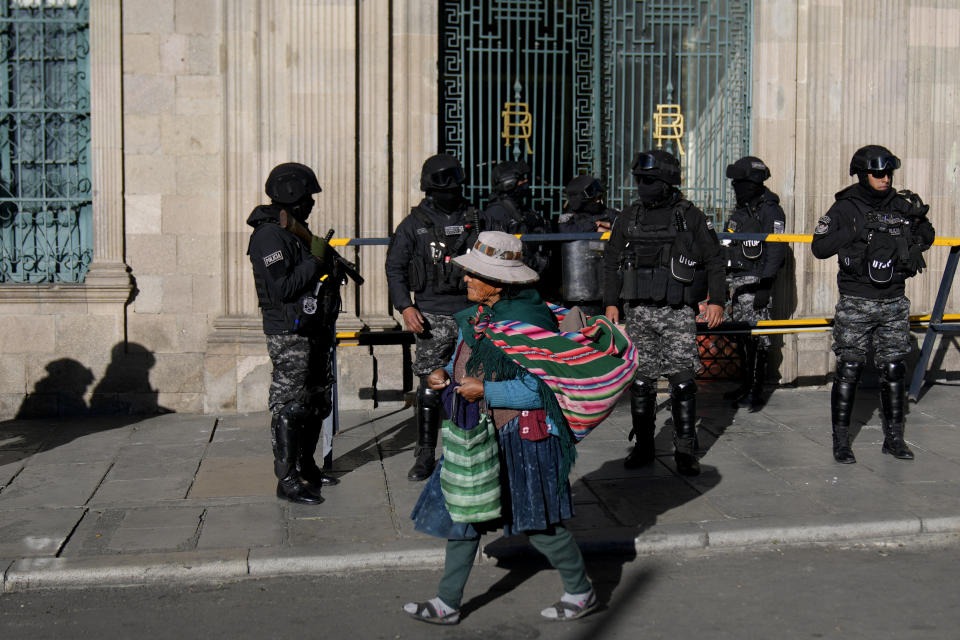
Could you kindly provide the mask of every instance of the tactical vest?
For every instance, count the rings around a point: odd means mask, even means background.
[[[429,285],[436,294],[458,294],[466,292],[466,285],[463,279],[463,270],[452,262],[452,258],[462,255],[472,248],[479,232],[479,215],[475,207],[469,207],[464,216],[465,224],[449,225],[442,228],[438,227],[428,213],[415,206],[411,212],[426,230],[430,238],[429,247],[429,257],[416,252],[412,259],[408,268],[408,279],[410,290],[416,292],[423,292]]]
[[[750,271],[754,270],[763,253],[763,241],[728,239],[725,244],[726,261],[728,270],[735,271]],[[765,201],[761,200],[753,210],[748,206],[737,208],[726,223],[724,228],[727,233],[763,233],[762,224],[758,213]]]
[[[657,221],[647,220],[646,211],[637,203],[632,204],[622,215],[633,216],[625,231],[626,244],[620,261],[621,283],[620,297],[625,300],[651,301],[672,306],[681,305],[695,305],[705,298],[707,293],[706,271],[692,256],[684,254],[677,245],[678,231],[678,220],[685,224],[684,212],[692,205],[687,201],[681,201],[676,204],[666,220]],[[685,269],[691,270],[691,278],[680,272]]]
[[[897,272],[910,276],[915,275],[908,270],[909,248],[915,243],[908,221],[896,207],[899,196],[890,200],[884,208],[875,208],[859,199],[849,199],[860,215],[866,235],[859,238],[838,252],[840,270],[863,281],[881,285],[891,282]]]
[[[339,311],[340,303],[339,289],[341,276],[337,273],[337,268],[333,267],[332,272],[328,274],[328,278],[315,283],[295,301],[284,303],[273,295],[262,273],[255,269],[253,274],[255,290],[258,298],[258,305],[263,311],[274,312],[279,311],[284,332],[305,335],[311,335],[328,326]],[[254,235],[267,224],[278,224],[273,222],[265,222],[254,229]]]

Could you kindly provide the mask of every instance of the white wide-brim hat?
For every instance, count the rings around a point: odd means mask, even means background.
[[[453,258],[453,262],[470,274],[494,281],[509,284],[526,284],[536,282],[539,278],[537,272],[522,263],[522,242],[515,236],[501,231],[487,231],[480,233],[472,250],[464,255]]]

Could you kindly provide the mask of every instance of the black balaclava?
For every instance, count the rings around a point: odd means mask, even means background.
[[[450,213],[456,212],[463,206],[464,200],[462,193],[462,185],[458,185],[447,189],[428,189],[426,193],[430,196],[439,208],[444,211]]]
[[[765,188],[762,183],[758,183],[748,180],[733,180],[732,183],[738,206],[744,206],[764,193]]]
[[[302,224],[305,224],[314,206],[314,198],[309,194],[292,204],[276,204],[283,208],[298,221]]]
[[[666,200],[673,189],[671,185],[664,181],[659,179],[653,179],[649,181],[641,179],[637,181],[637,190],[640,201],[645,205],[649,207],[660,204]]]
[[[885,198],[894,190],[893,185],[893,175],[891,172],[891,181],[890,188],[885,191],[879,191],[870,186],[867,172],[859,172],[857,175],[862,194],[866,199],[872,202],[880,202]]]

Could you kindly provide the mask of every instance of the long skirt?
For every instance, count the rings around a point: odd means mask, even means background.
[[[443,458],[438,464],[423,490],[411,514],[417,531],[449,540],[465,540],[477,538],[480,534],[502,528],[507,536],[523,532],[542,531],[573,516],[573,501],[568,478],[559,478],[562,457],[558,438],[553,435],[538,441],[527,440],[520,437],[518,426],[519,419],[515,418],[498,431],[502,515],[498,519],[480,523],[458,523],[451,520],[441,489],[440,476]]]

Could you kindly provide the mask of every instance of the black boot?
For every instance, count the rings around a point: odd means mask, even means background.
[[[274,459],[275,474],[278,479],[276,494],[278,498],[301,504],[321,504],[323,499],[319,494],[319,487],[312,486],[300,476],[296,464],[299,441],[299,420],[303,411],[299,403],[294,402],[284,406],[280,413],[273,416],[271,424],[271,430]]]
[[[695,381],[691,379],[671,385],[672,414],[674,430],[674,442],[675,448],[674,457],[678,473],[687,476],[695,476],[700,474],[700,465],[697,458],[698,442],[696,430],[696,393],[697,387]]]
[[[415,462],[408,473],[408,479],[412,481],[423,481],[430,477],[435,465],[435,450],[437,443],[441,416],[440,393],[427,387],[425,375],[421,381],[417,402],[417,426],[418,432],[417,445],[415,449]]]
[[[636,435],[636,442],[633,449],[624,460],[624,467],[630,469],[636,468],[651,463],[655,460],[655,446],[654,442],[656,403],[656,381],[636,378],[630,387],[632,428],[628,438],[632,440]]]
[[[314,456],[323,430],[323,420],[314,413],[310,416],[308,424],[304,424],[301,434],[297,459],[297,469],[301,477],[308,483],[317,487],[336,486],[340,481],[336,478],[326,475],[316,463]]]
[[[880,392],[884,441],[882,447],[882,452],[903,460],[914,460],[914,455],[904,440],[905,416],[905,393],[904,382],[905,366],[902,361],[886,363],[881,369]]]
[[[856,462],[850,443],[849,428],[856,390],[862,371],[863,363],[838,361],[836,376],[832,387],[831,398],[833,453],[836,462],[844,464],[851,464]]]
[[[755,350],[755,357],[753,370],[752,383],[746,396],[739,401],[738,405],[748,407],[751,412],[759,411],[764,406],[763,388],[767,377],[768,351],[757,347]]]
[[[731,405],[735,408],[740,406],[739,404],[750,392],[754,378],[754,371],[757,348],[755,339],[749,336],[744,338],[742,343],[743,347],[742,351],[743,355],[743,368],[741,372],[741,384],[736,388],[723,394],[724,399],[731,401]]]

